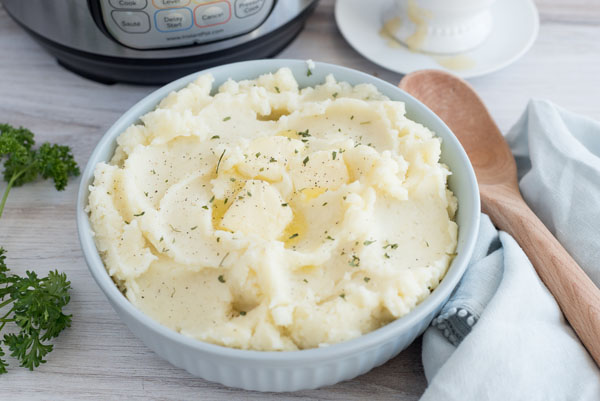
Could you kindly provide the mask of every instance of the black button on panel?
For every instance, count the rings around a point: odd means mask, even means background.
[[[111,6],[118,9],[139,10],[144,9],[147,5],[147,0],[109,0]]]
[[[144,12],[138,11],[112,11],[111,15],[113,19],[120,29],[128,33],[145,33],[150,31],[150,19],[148,15]]]
[[[257,13],[261,10],[266,0],[236,0],[235,5],[235,11],[236,17],[241,18],[248,17]]]

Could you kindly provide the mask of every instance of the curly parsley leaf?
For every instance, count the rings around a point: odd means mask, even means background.
[[[18,329],[18,333],[5,334],[1,343],[7,347],[11,355],[20,361],[21,365],[31,370],[46,362],[45,357],[52,349],[52,345],[46,342],[56,337],[65,329],[71,325],[71,315],[64,314],[63,309],[70,301],[69,291],[71,286],[64,273],[52,271],[45,277],[40,278],[35,272],[29,271],[23,277],[8,273],[5,262],[5,250],[0,247],[0,305],[7,311],[0,319],[0,332],[8,322],[14,323]],[[2,358],[4,352],[0,348],[0,373],[5,372],[7,364]]]
[[[69,147],[55,144],[44,143],[38,149],[34,149],[35,142],[33,133],[26,128],[15,128],[7,124],[0,124],[0,161],[3,161],[4,172],[3,170],[4,180],[8,183],[0,204],[0,216],[1,216],[8,194],[12,187],[19,186],[35,180],[39,177],[46,179],[52,179],[57,190],[62,190],[66,187],[69,177],[79,175],[80,171]]]
[[[7,371],[8,363],[2,358],[6,355],[0,346],[0,374],[7,373]]]

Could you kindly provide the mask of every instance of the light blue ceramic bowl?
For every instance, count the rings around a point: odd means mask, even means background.
[[[262,391],[290,391],[315,388],[354,378],[389,360],[415,340],[426,328],[448,298],[462,276],[470,259],[478,231],[480,211],[479,193],[474,172],[465,151],[448,127],[427,107],[397,87],[367,74],[340,66],[322,63],[317,63],[308,77],[306,61],[274,59],[242,62],[217,67],[184,77],[157,90],[126,111],[101,139],[91,156],[83,175],[78,195],[77,214],[78,231],[83,252],[92,275],[118,314],[136,336],[159,355],[174,365],[185,369],[193,375],[229,386]],[[391,99],[405,102],[408,117],[432,129],[442,140],[442,161],[448,165],[453,174],[449,179],[449,186],[458,198],[459,206],[457,216],[459,231],[457,254],[444,279],[432,294],[407,315],[379,329],[352,340],[322,348],[287,352],[265,352],[234,349],[206,343],[184,336],[161,325],[134,307],[119,291],[107,273],[95,246],[90,225],[85,209],[96,163],[111,159],[115,149],[117,136],[144,114],[152,110],[169,93],[183,88],[200,74],[211,73],[215,79],[215,88],[229,78],[236,80],[255,78],[261,74],[275,71],[286,66],[292,70],[301,87],[312,86],[323,82],[327,74],[333,74],[339,80],[353,84],[370,83]]]

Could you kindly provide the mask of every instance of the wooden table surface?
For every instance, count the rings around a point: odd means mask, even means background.
[[[9,373],[0,377],[0,400],[161,399],[196,399],[237,400],[248,399],[409,400],[418,399],[426,385],[420,358],[420,340],[386,364],[359,378],[323,389],[286,394],[266,394],[236,390],[196,378],[162,360],[134,337],[119,319],[89,274],[78,243],[75,220],[75,203],[78,180],[72,180],[66,191],[58,193],[46,181],[15,189],[11,193],[0,226],[0,244],[8,250],[8,265],[18,274],[32,268],[41,273],[57,268],[67,273],[73,285],[72,299],[68,309],[73,315],[73,326],[58,338],[46,364],[33,372],[14,366]],[[63,69],[11,20],[0,6],[0,121],[27,127],[34,131],[39,142],[50,141],[71,145],[78,163],[83,167],[101,135],[125,110],[155,88],[117,84],[109,86],[86,80]],[[537,0],[541,21],[540,35],[533,47],[519,62],[495,74],[471,80],[489,107],[504,132],[517,120],[530,97],[547,98],[573,111],[600,119],[600,3],[596,0]],[[312,59],[340,64],[374,74],[392,83],[397,83],[402,76],[381,68],[363,58],[346,43],[335,26],[333,14],[334,0],[321,0],[316,12],[311,16],[304,31],[280,56],[289,58]]]

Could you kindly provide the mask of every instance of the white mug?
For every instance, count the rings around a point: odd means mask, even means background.
[[[399,18],[394,25],[394,32],[387,32],[413,50],[443,54],[461,53],[475,48],[485,40],[491,31],[493,22],[490,10],[495,0],[396,0],[397,11]]]

